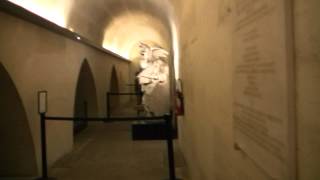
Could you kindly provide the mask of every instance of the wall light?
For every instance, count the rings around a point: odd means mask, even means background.
[[[38,110],[39,114],[45,114],[47,111],[47,91],[39,91],[38,94]]]

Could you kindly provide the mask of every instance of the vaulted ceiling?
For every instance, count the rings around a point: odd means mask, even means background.
[[[174,16],[172,8],[168,0],[8,0],[31,11],[61,26],[77,33],[113,52],[127,59],[131,59],[135,56],[138,43],[142,41],[156,44],[170,50],[170,48],[175,46],[176,36]]]

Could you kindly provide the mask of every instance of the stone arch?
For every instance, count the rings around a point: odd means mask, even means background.
[[[27,117],[21,98],[13,81],[3,65],[0,62],[0,82],[1,86],[0,91],[0,158],[0,177],[26,177],[35,176],[37,173],[37,168],[36,159],[33,141],[29,126]]]
[[[97,116],[98,114],[97,97],[96,88],[93,75],[89,64],[87,60],[85,58],[82,64],[78,78],[78,79],[75,96],[74,111],[74,116],[77,117],[82,117],[89,116],[87,117]],[[88,124],[87,123],[86,121],[78,121],[74,122],[74,133],[77,133],[86,128]]]

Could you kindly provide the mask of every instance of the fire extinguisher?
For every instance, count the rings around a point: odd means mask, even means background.
[[[176,114],[177,116],[182,115],[184,115],[184,101],[183,94],[181,92],[177,91],[176,94]]]
[[[178,81],[177,79],[176,86],[176,91],[175,95],[176,103],[176,114],[177,116],[182,115],[184,115],[184,99],[182,91],[182,83],[180,79]]]

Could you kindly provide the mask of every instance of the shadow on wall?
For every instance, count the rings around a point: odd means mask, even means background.
[[[79,74],[76,92],[74,110],[74,116],[77,117],[91,117],[96,116],[98,115],[97,102],[96,86],[95,85],[93,75],[90,67],[89,64],[85,58],[82,64],[81,69]],[[86,121],[78,121],[74,122],[74,132],[75,134],[86,128],[88,124],[87,123]]]
[[[115,66],[112,67],[111,78],[109,88],[109,92],[116,93],[120,92],[119,91],[119,83],[117,73]],[[110,99],[111,104],[110,105],[111,110],[115,109],[119,106],[120,102],[120,96],[111,96]]]
[[[37,175],[37,168],[35,155],[34,146],[25,110],[23,106],[22,101],[19,95],[14,83],[10,77],[4,66],[0,62],[0,180],[4,177],[28,177]]]

